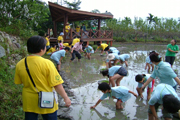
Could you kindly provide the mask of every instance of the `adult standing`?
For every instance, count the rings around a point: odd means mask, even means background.
[[[81,55],[80,52],[83,52],[82,48],[83,40],[80,40],[80,42],[78,42],[73,46],[73,48],[71,49],[72,57],[71,59],[70,62],[72,62],[75,59],[75,56],[78,57],[78,61],[80,61],[81,58]],[[81,51],[79,52],[79,51]]]
[[[71,27],[70,26],[69,22],[67,22],[65,28],[65,32],[68,33]]]
[[[40,108],[38,105],[38,93],[36,92],[42,91],[47,92],[51,92],[55,89],[64,99],[66,106],[70,106],[71,102],[66,93],[62,85],[63,81],[61,77],[57,71],[53,63],[49,60],[42,57],[41,56],[45,54],[46,50],[46,41],[43,37],[39,36],[34,36],[30,38],[29,38],[27,42],[27,49],[30,54],[30,55],[26,57],[27,65],[35,85],[36,85],[36,89],[34,86],[26,70],[25,63],[25,58],[24,58],[17,63],[16,67],[15,76],[14,80],[15,84],[23,84],[23,89],[22,93],[23,101],[23,109],[25,113],[25,120],[37,120],[38,118],[38,114],[42,114],[43,119],[46,120],[57,120],[57,115],[58,105],[56,101],[57,98],[54,99],[54,104],[53,108]]]
[[[167,49],[165,57],[165,61],[171,64],[171,68],[172,67],[175,59],[175,54],[178,53],[179,49],[178,45],[176,45],[176,40],[172,39],[174,40],[171,40],[171,44],[169,44],[167,45]]]
[[[48,51],[50,48],[50,38],[49,34],[46,34],[46,38],[45,38],[47,42],[46,43],[46,50]]]
[[[81,31],[82,29],[85,33],[86,30],[86,27],[84,23],[81,27]]]
[[[70,33],[69,32],[71,28],[69,22],[67,22],[65,28],[66,35],[66,39],[70,39],[69,38]]]
[[[170,85],[176,90],[177,82],[180,86],[180,81],[176,74],[175,73],[172,69],[169,63],[165,62],[162,61],[161,58],[158,53],[155,52],[150,55],[150,59],[153,64],[155,64],[155,66],[153,72],[150,77],[144,84],[141,89],[141,90],[145,88],[151,81],[157,77],[160,79],[160,83],[164,83]]]
[[[92,33],[93,39],[95,37],[96,27],[94,24],[92,28],[91,27],[92,31]],[[93,37],[93,35],[94,35],[94,36]]]

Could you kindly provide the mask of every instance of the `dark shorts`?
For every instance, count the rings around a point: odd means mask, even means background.
[[[117,71],[117,75],[118,74],[122,76],[127,76],[127,70],[123,67],[122,67]]]
[[[171,64],[172,65],[173,65],[175,58],[174,56],[165,56],[165,61]]]

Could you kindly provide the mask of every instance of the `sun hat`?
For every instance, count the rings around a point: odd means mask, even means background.
[[[69,24],[69,22],[65,23],[68,24]]]
[[[60,35],[64,35],[63,31],[62,33],[61,31]]]
[[[108,54],[107,59],[112,60],[115,58],[115,55],[111,54]]]

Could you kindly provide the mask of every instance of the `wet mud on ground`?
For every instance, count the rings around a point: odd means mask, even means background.
[[[97,89],[99,80],[107,80],[107,78],[98,73],[101,71],[99,70],[106,67],[105,64],[106,55],[100,56],[100,51],[92,55],[91,61],[84,57],[82,58],[80,64],[76,59],[71,63],[69,63],[70,57],[71,57],[70,53],[67,54],[65,59],[63,59],[61,70],[60,74],[65,81],[64,87],[69,96],[72,101],[72,104],[70,108],[63,107],[64,103],[62,99],[59,99],[60,105],[60,109],[58,112],[59,117],[64,119],[81,120],[106,120],[110,119],[115,120],[148,120],[148,106],[146,98],[147,93],[146,88],[143,94],[145,99],[141,99],[140,97],[136,98],[133,96],[125,103],[123,103],[123,110],[116,110],[115,105],[116,101],[111,98],[108,98],[101,102],[95,109],[91,110],[89,106],[93,106],[102,95],[103,93]],[[132,91],[136,92],[137,82],[135,82],[135,75],[140,74],[145,74],[148,72],[144,69],[145,67],[145,60],[150,51],[154,50],[158,52],[162,57],[164,61],[166,49],[166,45],[146,44],[116,44],[116,48],[123,54],[125,53],[130,54],[130,58],[128,62],[129,66],[127,69],[129,74],[121,80],[120,85],[128,87]],[[179,73],[180,69],[179,64],[180,66],[180,53],[176,54],[176,59],[173,68],[177,73],[179,78]],[[158,111],[158,116],[160,117],[162,116],[160,107]],[[177,92],[180,97],[180,88],[178,85]],[[158,80],[156,80],[156,84],[158,84]],[[179,120],[174,118],[173,120]],[[126,65],[121,65],[124,66]]]

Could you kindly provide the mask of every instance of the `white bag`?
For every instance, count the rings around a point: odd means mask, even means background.
[[[39,94],[39,104],[38,104],[40,108],[53,108],[54,106],[54,93],[52,92],[44,92],[40,91]]]

